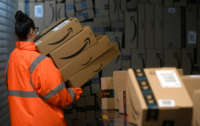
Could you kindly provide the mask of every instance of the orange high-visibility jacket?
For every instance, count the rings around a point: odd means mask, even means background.
[[[83,91],[79,88],[66,88],[64,83],[62,82],[62,78],[60,72],[55,66],[51,59],[45,56],[40,54],[37,50],[35,44],[32,42],[25,42],[19,41],[16,42],[17,48],[11,53],[8,64],[8,69],[6,74],[8,90],[9,94],[8,98],[9,104],[11,122],[11,126],[65,126],[67,125],[64,120],[64,116],[62,110],[65,107],[70,104],[75,100],[79,99],[80,95]]]

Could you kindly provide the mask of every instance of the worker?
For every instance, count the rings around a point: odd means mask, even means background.
[[[8,97],[10,114],[11,126],[66,126],[67,124],[64,120],[64,115],[62,109],[73,103],[75,101],[79,99],[82,92],[82,88],[68,88],[62,80],[61,74],[54,64],[52,60],[46,56],[39,53],[35,44],[34,41],[36,37],[37,28],[35,26],[33,20],[21,11],[17,11],[15,15],[16,22],[15,23],[15,32],[19,40],[16,43],[16,48],[12,52],[9,57],[8,66],[6,74],[6,78],[9,96]]]

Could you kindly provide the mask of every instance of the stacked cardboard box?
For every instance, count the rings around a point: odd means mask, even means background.
[[[111,43],[107,36],[101,35],[95,36],[90,27],[82,27],[77,19],[73,18],[66,19],[61,19],[56,23],[45,30],[38,38],[36,42],[39,51],[43,54],[48,55],[52,58],[56,65],[60,70],[64,81],[70,81],[72,85],[76,87],[80,87],[93,77],[99,72],[115,58],[119,55],[119,51],[118,47],[116,43]]]
[[[200,117],[200,110],[199,112],[200,103],[199,105],[200,101],[199,103],[200,98],[199,100],[200,96],[200,86],[199,82],[200,80],[200,76],[198,75],[190,75],[186,76],[182,76],[182,79],[187,90],[190,96],[193,101],[194,106],[193,115],[193,125],[191,126],[198,126],[200,123],[199,119]]]
[[[101,89],[104,94],[103,96],[108,96],[102,98],[102,109],[107,110],[111,108],[117,109],[121,113],[128,113],[128,122],[129,122],[138,126],[155,125],[159,125],[190,126],[192,123],[192,119],[198,122],[199,112],[197,108],[199,104],[197,101],[199,97],[199,92],[200,86],[197,82],[199,81],[199,76],[187,77],[183,77],[179,75],[179,71],[175,68],[148,68],[144,69],[130,69],[127,71],[115,71],[112,77],[102,78]],[[193,112],[193,103],[190,97],[191,94],[194,104],[194,113]],[[197,90],[195,94],[193,90]],[[194,114],[194,119],[191,115]],[[188,89],[188,93],[186,89]],[[108,97],[112,95],[112,97]]]
[[[111,77],[104,77],[106,78],[101,78],[101,99],[102,97],[101,104],[101,109],[104,110],[115,110],[116,108],[116,104],[114,96],[115,95],[114,91],[113,78]]]

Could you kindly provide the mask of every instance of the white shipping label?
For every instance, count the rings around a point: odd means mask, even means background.
[[[197,38],[197,33],[194,31],[188,31],[187,40],[188,40],[188,44],[196,44]]]
[[[159,103],[159,107],[175,107],[176,105],[174,100],[170,99],[159,99],[158,102]]]
[[[156,74],[158,78],[160,81],[161,86],[164,88],[181,88],[182,86],[182,85],[176,73],[176,71],[172,70],[159,70],[155,72],[157,73]]]
[[[65,21],[64,22],[60,24],[51,31],[57,31],[64,27],[66,25],[71,21],[67,20]]]
[[[43,13],[44,13],[43,9],[43,5],[35,5],[34,10],[34,17],[39,18],[43,18]]]

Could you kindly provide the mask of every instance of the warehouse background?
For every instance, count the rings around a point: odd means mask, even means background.
[[[8,58],[9,52],[15,47],[14,22],[14,15],[17,9],[24,11],[25,13],[33,18],[37,27],[39,27],[41,31],[61,18],[66,17],[77,17],[80,21],[82,25],[89,25],[96,34],[107,34],[111,40],[119,45],[121,53],[121,55],[88,83],[84,88],[84,94],[79,102],[65,110],[70,115],[68,118],[68,122],[75,123],[70,120],[86,120],[87,124],[94,123],[90,121],[98,118],[97,110],[100,110],[100,104],[98,94],[100,87],[100,77],[105,76],[112,76],[112,72],[115,70],[125,70],[130,67],[134,68],[157,67],[173,67],[182,68],[185,74],[200,74],[200,15],[199,0],[17,0],[0,0],[0,63],[0,82],[1,86],[0,89],[2,94],[0,97],[1,100],[6,101],[0,103],[0,108],[5,108],[0,114],[0,124],[7,123],[10,121],[5,121],[8,116],[4,114],[8,112],[6,88],[4,81],[4,67]],[[78,121],[83,125],[84,125],[84,121]]]

